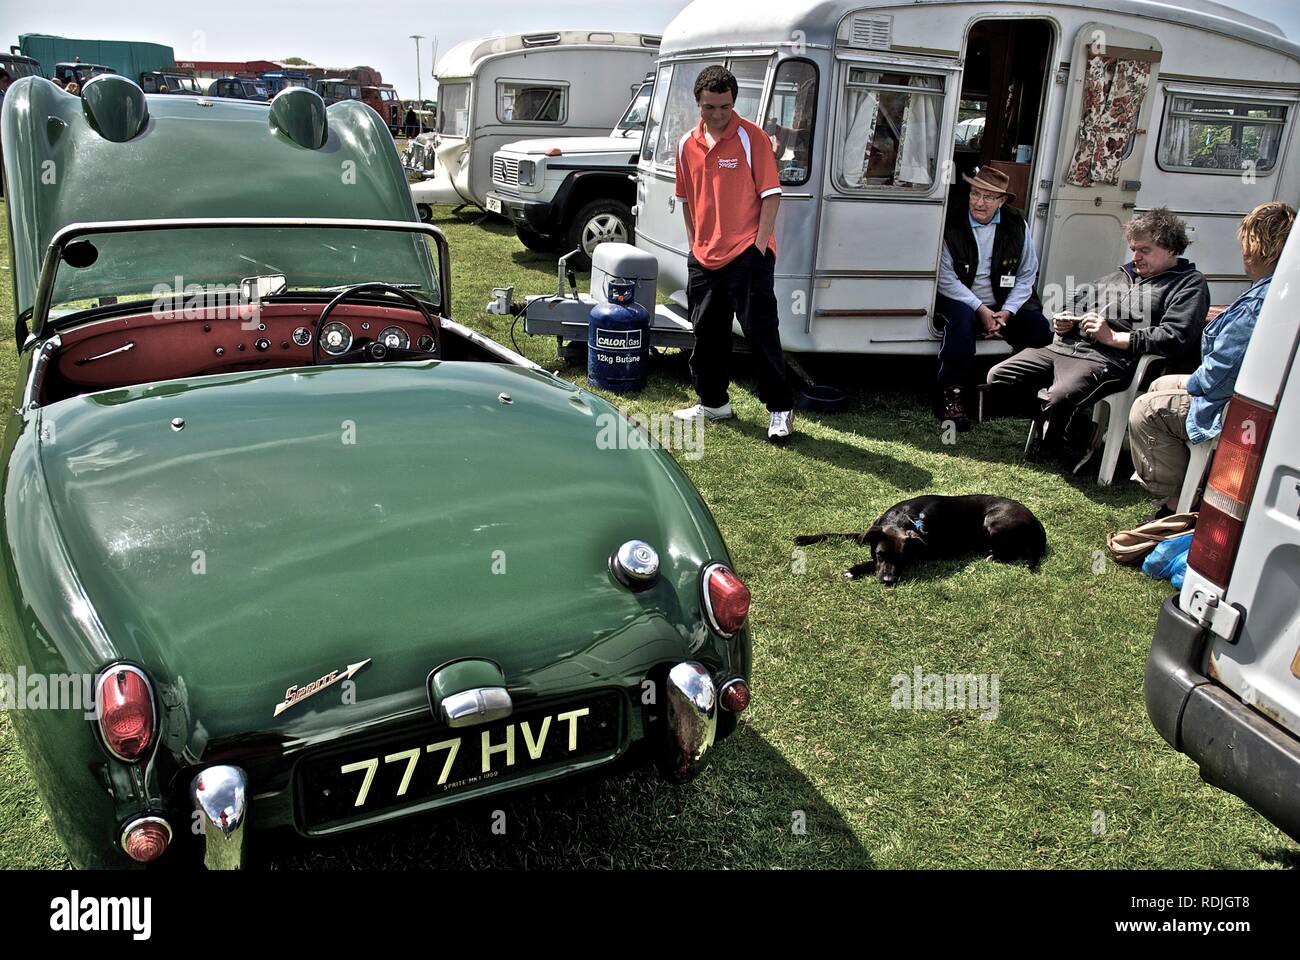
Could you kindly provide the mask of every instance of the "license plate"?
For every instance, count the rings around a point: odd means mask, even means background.
[[[486,207],[489,212],[498,214],[502,214],[502,203],[500,199],[492,197],[488,197],[486,200]]]
[[[577,703],[524,713],[483,727],[451,728],[430,724],[427,730],[302,762],[297,777],[304,825],[309,829],[394,809],[512,779],[616,750],[620,742],[619,695],[607,694]]]

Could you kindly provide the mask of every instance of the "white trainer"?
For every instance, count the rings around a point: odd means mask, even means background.
[[[719,421],[732,419],[735,415],[729,402],[719,407],[711,407],[699,404],[673,411],[673,417],[680,420],[690,421],[701,417],[711,421]]]
[[[771,412],[768,436],[769,441],[777,442],[787,440],[793,433],[793,411]]]

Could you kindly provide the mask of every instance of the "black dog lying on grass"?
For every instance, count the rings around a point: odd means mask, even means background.
[[[854,581],[875,572],[880,582],[891,587],[897,583],[905,566],[933,557],[948,557],[975,551],[983,551],[988,558],[1011,564],[1025,559],[1034,572],[1047,549],[1047,539],[1043,526],[1029,509],[1014,499],[988,495],[939,496],[927,495],[904,500],[888,509],[867,530],[857,533],[826,533],[794,537],[795,544],[808,545],[834,538],[846,538],[871,547],[873,559],[847,569],[845,576]]]

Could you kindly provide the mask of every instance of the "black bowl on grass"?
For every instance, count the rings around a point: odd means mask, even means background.
[[[824,385],[813,385],[801,389],[799,397],[799,406],[803,409],[816,412],[833,413],[841,412],[847,407],[848,399],[844,392],[836,388]]]

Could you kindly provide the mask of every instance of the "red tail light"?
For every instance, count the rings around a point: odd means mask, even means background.
[[[171,838],[171,829],[165,821],[156,817],[149,817],[135,821],[127,827],[122,836],[122,846],[127,855],[137,862],[146,863],[156,859],[164,853],[168,846]]]
[[[743,712],[748,706],[750,701],[750,692],[745,680],[736,678],[725,683],[718,698],[723,708],[733,713]]]
[[[714,630],[724,636],[730,636],[743,627],[747,618],[751,597],[750,592],[742,580],[731,570],[724,565],[715,563],[706,567],[703,576],[703,591],[706,616]]]
[[[96,691],[96,706],[98,722],[106,747],[119,759],[130,761],[138,760],[147,752],[154,738],[155,714],[150,684],[143,673],[136,667],[120,664],[109,668],[100,675]]]
[[[1230,402],[1225,413],[1220,441],[1215,454],[1188,560],[1189,566],[1221,588],[1226,587],[1239,545],[1249,503],[1254,493],[1274,416],[1273,410],[1236,396]]]

